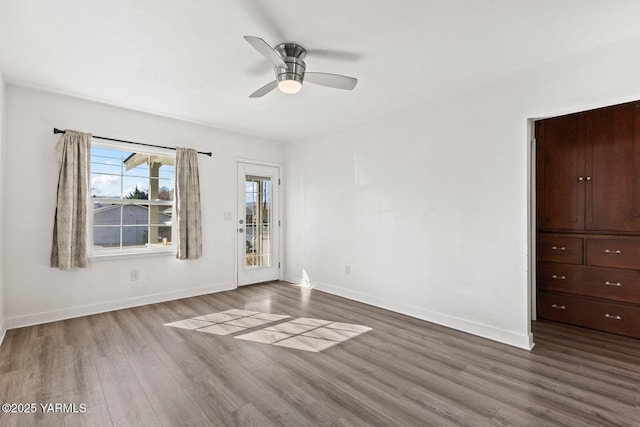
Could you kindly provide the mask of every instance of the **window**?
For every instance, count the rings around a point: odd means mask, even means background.
[[[175,250],[172,247],[173,237],[172,225],[174,202],[174,172],[175,156],[162,151],[155,152],[150,150],[130,151],[130,146],[122,147],[93,142],[91,151],[90,174],[90,197],[93,235],[91,253],[95,255]]]
[[[271,243],[270,239],[272,228],[270,203],[271,195],[271,181],[269,177],[263,177],[251,175],[245,175],[246,240],[246,244],[245,267],[271,267]]]

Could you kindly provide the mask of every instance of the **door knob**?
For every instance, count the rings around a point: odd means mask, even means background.
[[[239,228],[238,231],[239,233],[243,233],[244,232],[244,228]]]

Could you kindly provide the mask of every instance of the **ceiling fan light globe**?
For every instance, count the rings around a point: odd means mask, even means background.
[[[286,79],[288,80],[282,80],[278,82],[278,87],[281,92],[288,94],[295,94],[301,91],[302,85],[299,81],[295,80],[290,80]]]

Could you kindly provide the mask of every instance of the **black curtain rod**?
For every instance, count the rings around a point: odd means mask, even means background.
[[[175,147],[171,147],[155,145],[146,143],[135,142],[117,139],[98,136],[92,135],[93,138],[104,140],[119,142],[137,145],[145,146],[175,150]],[[61,130],[54,127],[53,132],[55,134],[64,134],[67,130]],[[210,157],[212,156],[212,152],[205,152],[197,151],[198,154],[206,155]]]

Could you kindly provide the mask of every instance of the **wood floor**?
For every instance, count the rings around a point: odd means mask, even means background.
[[[447,425],[554,426],[640,426],[640,341],[547,322],[537,322],[534,331],[536,346],[531,353],[320,292],[303,289],[280,282],[246,287],[237,290],[8,331],[0,352],[0,403],[85,403],[87,412],[74,414],[42,413],[40,406],[36,414],[0,414],[0,426],[48,425],[217,426],[433,426]],[[373,330],[319,353],[296,350],[164,326],[166,323],[233,308],[324,319],[370,326]]]

